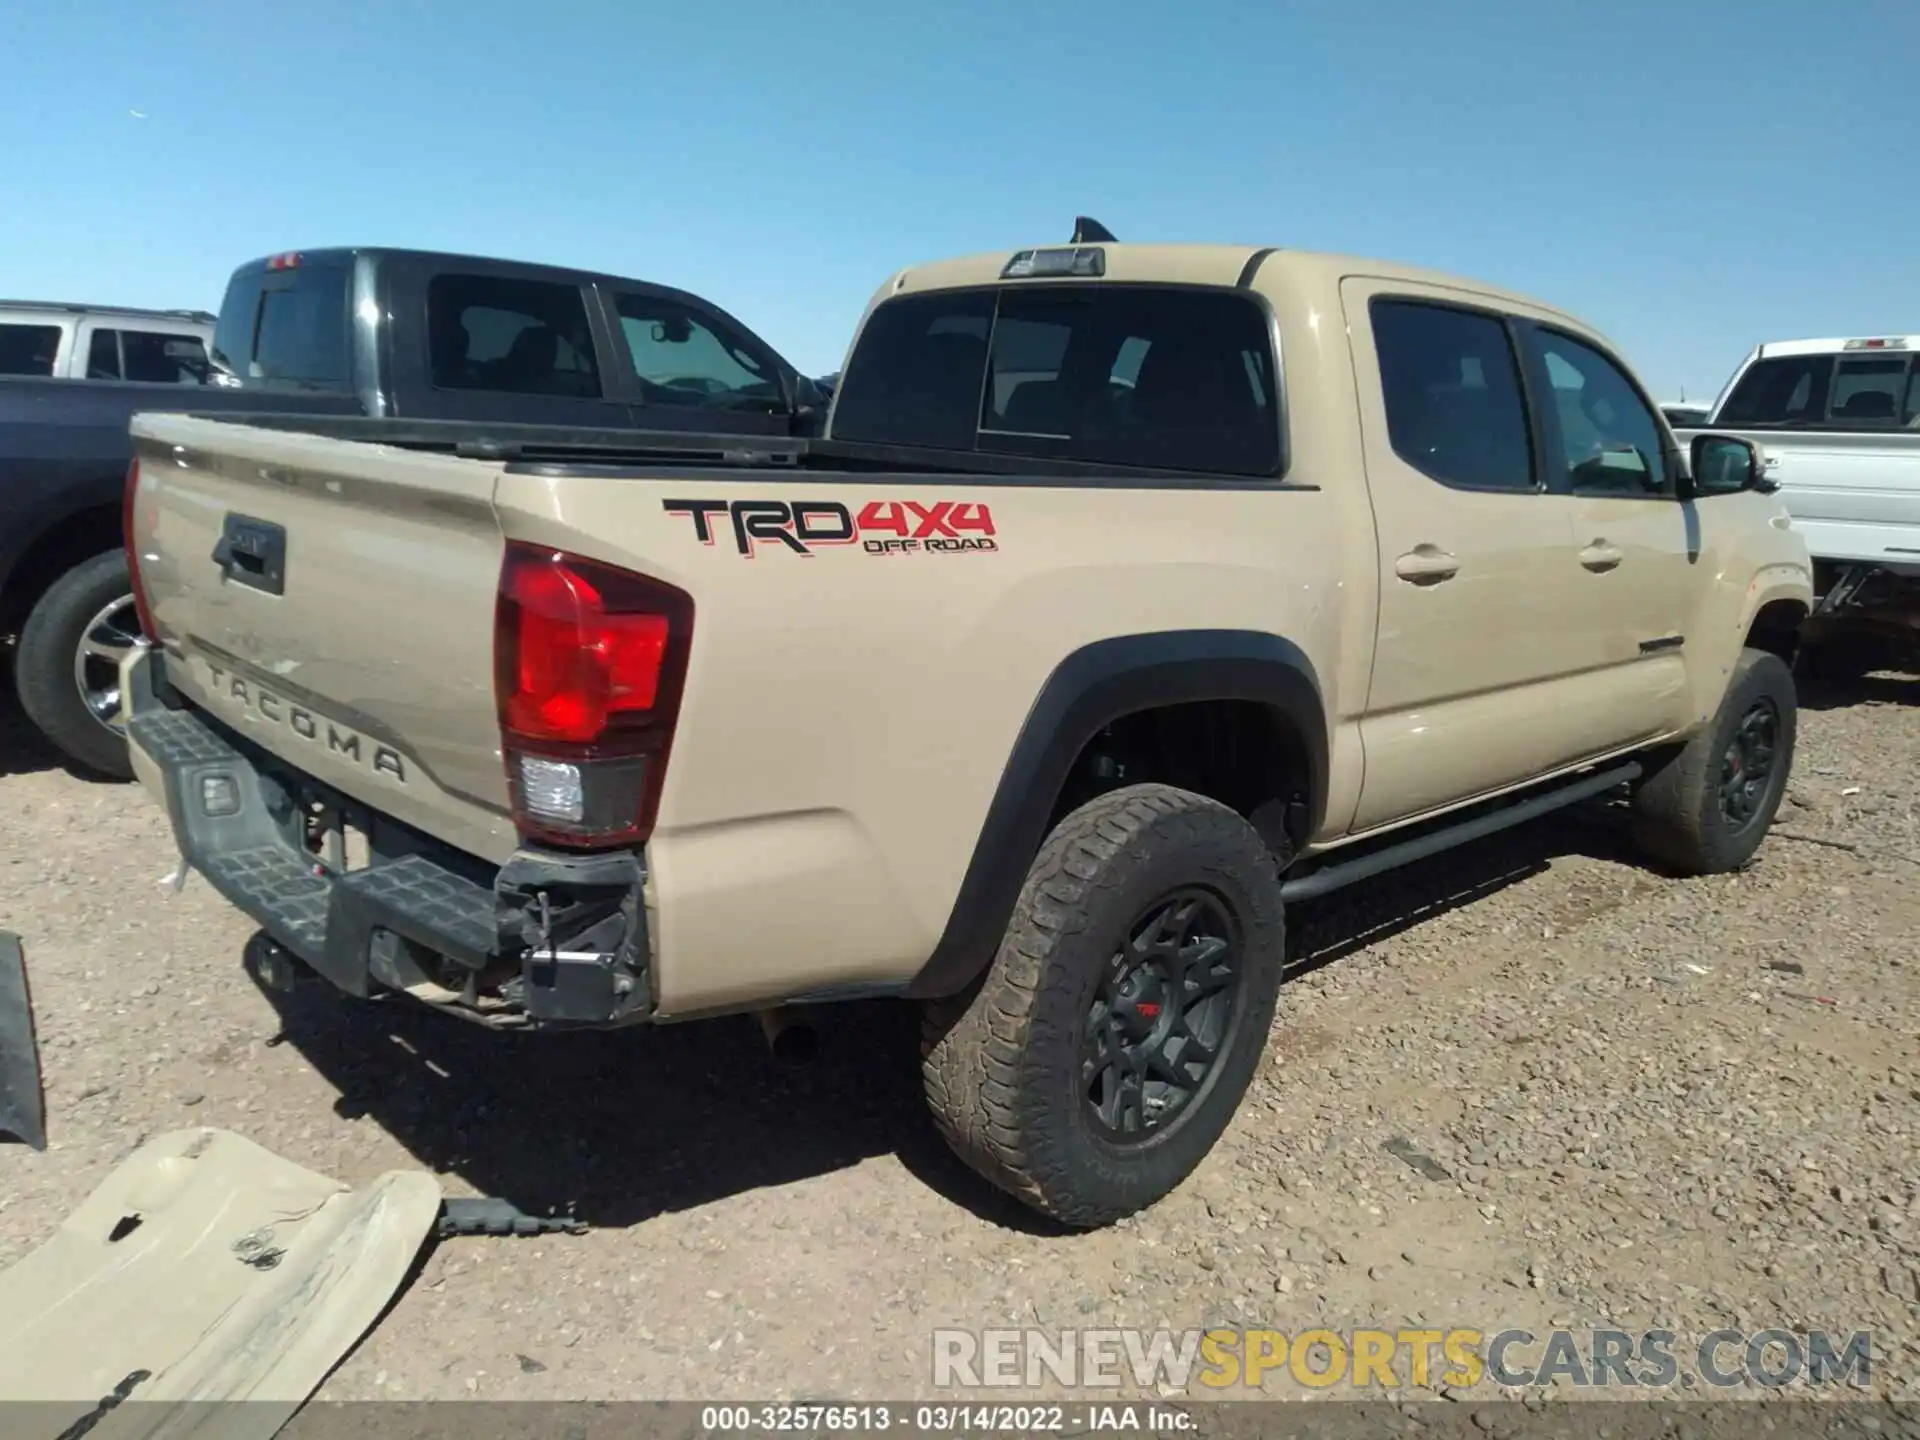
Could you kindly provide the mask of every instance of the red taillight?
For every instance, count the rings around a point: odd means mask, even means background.
[[[137,457],[130,465],[123,493],[123,540],[135,606],[142,632],[150,640],[158,640],[158,633],[141,578],[138,542],[135,530],[135,505],[140,476],[140,466]]]
[[[524,834],[560,844],[594,846],[643,842],[651,830],[685,674],[693,617],[691,597],[672,586],[582,557],[517,542],[509,543],[500,580],[495,639],[496,688],[505,759],[517,823]]]

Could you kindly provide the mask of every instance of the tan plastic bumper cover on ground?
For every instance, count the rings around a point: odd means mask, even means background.
[[[436,1177],[422,1172],[387,1172],[357,1191],[293,1164],[230,1132],[203,1127],[171,1133],[148,1142],[111,1174],[45,1244],[0,1276],[0,1401],[8,1435],[56,1437],[79,1422],[92,1440],[191,1435],[197,1440],[258,1440],[277,1432],[376,1320],[399,1289],[434,1226],[442,1197]]]

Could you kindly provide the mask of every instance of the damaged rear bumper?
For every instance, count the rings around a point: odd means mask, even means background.
[[[497,1028],[605,1028],[643,1022],[652,1014],[651,963],[642,856],[630,851],[583,855],[523,847],[499,867],[453,849],[318,782],[188,705],[166,682],[163,656],[148,649],[126,663],[123,675],[128,737],[137,773],[166,810],[182,859],[285,950],[347,994],[366,998],[397,991]],[[349,827],[365,835],[366,864],[348,868],[344,846],[330,841]]]

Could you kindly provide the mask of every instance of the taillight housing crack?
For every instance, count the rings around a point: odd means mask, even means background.
[[[516,826],[524,837],[568,848],[612,848],[643,844],[653,829],[683,691],[691,645],[694,609],[690,595],[664,582],[557,549],[509,541],[500,576],[495,629],[495,685],[503,753]]]

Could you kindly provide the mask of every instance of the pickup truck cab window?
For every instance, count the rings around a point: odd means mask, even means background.
[[[1719,413],[1719,424],[1736,427],[1800,424],[1819,421],[1825,416],[1834,360],[1832,355],[1796,355],[1762,360],[1747,368]]]
[[[996,295],[991,291],[937,291],[892,299],[877,307],[867,322],[838,389],[832,428],[836,438],[956,450],[972,450],[978,424],[988,336],[993,322]]]
[[[1143,284],[1065,284],[904,296],[876,306],[849,368],[834,425],[835,438],[1264,478],[1280,472],[1282,451],[1270,323],[1261,305],[1247,294],[1210,288]]]
[[[1755,360],[1742,371],[1715,420],[1717,425],[1737,429],[1776,427],[1852,431],[1869,431],[1920,426],[1920,365],[1907,353],[1843,354],[1832,351],[1811,351],[1805,353],[1769,356]]]
[[[1426,302],[1383,298],[1374,300],[1370,309],[1391,442],[1397,455],[1434,480],[1453,488],[1529,492],[1537,489],[1528,421],[1518,366],[1506,324],[1491,314]]]
[[[214,362],[245,386],[341,391],[350,388],[348,329],[348,270],[338,265],[311,265],[265,271],[243,271],[233,278],[221,307],[212,351]]]
[[[714,321],[664,297],[628,293],[618,295],[615,305],[622,335],[641,389],[643,404],[728,409],[784,409],[787,401],[778,372],[769,357],[761,355],[741,336],[724,332]]]
[[[440,388],[599,399],[603,392],[584,297],[579,286],[492,276],[447,273],[434,276],[428,285],[427,312],[433,383]]]
[[[1903,393],[1907,388],[1908,359],[1901,357],[1846,358],[1839,361],[1833,383],[1831,416],[1836,421],[1848,424],[1887,424],[1899,420]]]
[[[1532,327],[1528,346],[1536,352],[1552,401],[1551,432],[1567,487],[1576,493],[1620,495],[1635,499],[1676,494],[1664,436],[1653,410],[1614,362],[1590,345],[1559,332]]]

